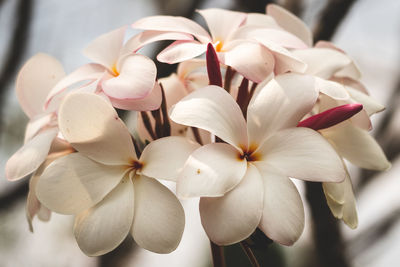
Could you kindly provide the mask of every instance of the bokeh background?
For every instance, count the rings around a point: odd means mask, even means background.
[[[332,40],[335,44],[346,51],[358,64],[363,74],[362,80],[373,96],[387,107],[386,111],[373,116],[373,134],[381,145],[393,165],[389,171],[380,173],[350,168],[358,201],[359,227],[355,230],[348,229],[344,224],[333,219],[326,211],[323,201],[306,206],[306,228],[300,240],[292,247],[283,247],[274,244],[255,252],[264,266],[313,267],[321,266],[390,267],[400,266],[400,160],[398,156],[400,145],[400,0],[285,0],[277,1],[255,0],[72,0],[67,1],[51,0],[0,0],[0,267],[37,266],[86,266],[137,266],[142,267],[167,266],[198,267],[211,265],[209,244],[200,224],[197,209],[197,200],[183,202],[188,219],[182,243],[176,251],[168,255],[159,255],[139,249],[129,237],[116,251],[100,257],[91,258],[84,255],[79,249],[72,234],[72,217],[53,214],[49,223],[34,220],[34,233],[30,233],[25,216],[25,199],[28,188],[27,179],[12,183],[6,180],[4,173],[5,161],[21,146],[27,119],[18,104],[14,91],[15,80],[18,70],[27,59],[39,52],[45,52],[59,59],[68,73],[87,62],[81,51],[91,40],[102,34],[146,16],[159,14],[178,15],[192,18],[204,25],[204,21],[194,12],[198,8],[217,7],[252,12],[265,12],[266,3],[277,2],[301,17],[314,31],[316,39]],[[225,249],[228,266],[250,266],[239,247],[231,246]],[[318,197],[309,188],[299,183],[306,204],[309,197]],[[174,70],[174,66],[159,64],[159,74],[162,78]],[[161,45],[153,45],[143,52],[152,57],[159,51]]]

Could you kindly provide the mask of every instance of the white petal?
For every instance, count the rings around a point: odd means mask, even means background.
[[[247,141],[246,124],[241,111],[232,96],[223,89],[217,86],[207,86],[207,87],[197,90],[185,97],[175,105],[171,112],[170,118],[177,123],[189,126],[196,127],[206,130],[239,149],[247,147]]]
[[[207,32],[200,25],[193,21],[189,19],[183,17],[163,16],[153,16],[147,17],[139,20],[132,24],[132,27],[137,29],[150,30],[160,31],[173,32],[187,33],[192,35],[196,37],[200,41],[206,43],[210,42],[211,38]]]
[[[154,110],[158,109],[160,107],[162,100],[162,96],[161,89],[160,85],[156,82],[154,85],[153,89],[151,91],[146,97],[138,99],[119,99],[113,98],[108,96],[113,106],[120,109],[129,110],[145,111]]]
[[[267,7],[267,14],[273,17],[276,21],[282,28],[299,37],[303,42],[309,46],[313,46],[313,39],[311,31],[303,21],[285,9],[277,5],[273,4],[269,4]]]
[[[50,128],[43,131],[38,134],[26,143],[16,152],[12,156],[7,162],[5,168],[6,175],[7,179],[14,181],[22,178],[35,171],[45,160],[50,150],[51,144],[58,133],[58,128]]]
[[[31,118],[38,114],[43,113],[45,101],[48,94],[58,81],[66,75],[60,62],[55,58],[43,53],[39,53],[28,60],[24,65],[17,76],[16,85],[16,92],[20,105],[27,116]]]
[[[278,29],[280,28],[274,18],[270,16],[265,14],[255,13],[248,13],[245,26],[246,25],[250,25],[261,26],[267,28],[273,28]]]
[[[118,76],[107,80],[103,82],[102,87],[104,91],[108,96],[119,99],[141,99],[148,95],[154,87],[156,76],[156,67],[153,61],[145,56],[137,54],[132,54],[132,55],[125,57],[120,67]]]
[[[176,41],[170,45],[162,51],[157,55],[157,60],[164,63],[173,64],[191,59],[196,57],[206,52],[208,45],[200,43],[196,41]]]
[[[80,213],[75,219],[74,230],[74,234],[77,242],[82,251],[89,256],[98,256],[111,251],[117,247],[126,237],[132,225],[134,210],[134,192],[131,179],[125,179],[100,202],[95,206],[87,210]]]
[[[348,91],[351,97],[357,102],[362,104],[363,105],[363,109],[366,111],[369,116],[384,110],[385,108],[383,105],[378,102],[372,97],[360,91],[348,86],[345,87]]]
[[[123,44],[123,42],[127,26],[122,27],[102,35],[98,37],[87,46],[83,52],[86,57],[87,57],[96,63],[98,63],[110,69],[111,69],[113,65],[117,63],[118,57]]]
[[[304,210],[302,201],[296,187],[290,179],[272,169],[256,164],[263,179],[264,185],[264,206],[263,213],[259,227],[269,238],[282,245],[291,245],[298,240],[304,228]]]
[[[302,117],[311,110],[316,101],[318,94],[314,86],[314,80],[311,76],[295,74],[284,74],[277,77],[266,84],[249,105],[247,115],[248,132],[250,145],[259,145],[269,136],[278,130],[290,127],[295,127]]]
[[[323,48],[311,48],[309,49],[301,49],[293,51],[294,55],[300,59],[308,65],[306,72],[308,74],[314,75],[324,79],[328,79],[334,75],[334,73],[351,63],[351,60],[344,54],[340,52],[331,49]]]
[[[248,14],[242,12],[238,12],[221,9],[215,8],[209,8],[211,9],[197,10],[202,15],[206,22],[211,33],[214,42],[217,40],[226,41],[233,32],[243,24]]]
[[[240,159],[240,152],[230,145],[222,143],[213,143],[201,147],[193,152],[187,161],[183,168],[183,170],[177,181],[177,195],[184,197],[211,196],[211,197],[223,195],[239,184],[245,174],[247,168],[247,164],[246,160]]]
[[[54,122],[54,114],[48,113],[43,113],[41,114],[36,116],[31,119],[28,123],[25,130],[24,143],[28,142],[30,140],[38,134],[40,130],[42,130],[50,125]]]
[[[346,122],[333,127],[321,131],[321,134],[326,138],[333,142],[339,154],[350,161],[352,163],[362,168],[377,170],[386,170],[391,166],[378,143],[376,141],[367,131],[355,126],[351,125],[351,123]]]
[[[316,87],[319,91],[336,100],[346,100],[350,97],[344,86],[336,82],[323,79],[316,77],[315,76],[315,81]]]
[[[133,223],[131,233],[137,244],[143,248],[158,253],[169,253],[175,250],[179,244],[183,233],[185,222],[185,217],[183,208],[176,196],[167,188],[154,179],[141,176],[134,181],[135,195],[135,207]]]
[[[56,160],[47,167],[41,176],[37,185],[36,193],[40,201],[47,207],[56,212],[64,214],[76,214],[93,206],[105,197],[114,187],[118,185],[127,170],[127,166],[108,166],[95,162],[79,153],[73,153]]]
[[[263,182],[261,178],[260,174],[256,168],[250,164],[242,181],[234,188],[221,197],[203,197],[200,201],[200,211],[202,224],[210,240],[219,245],[230,245],[242,241],[251,235],[259,225],[263,210],[264,194]]]
[[[260,162],[273,167],[286,176],[311,181],[336,182],[344,181],[345,176],[345,172],[343,164],[340,158],[330,144],[317,132],[307,128],[300,127],[281,130],[266,140],[259,148],[256,152],[260,154]]]
[[[274,57],[270,51],[262,46],[260,44],[246,41],[247,42],[243,42],[239,41],[241,42],[229,43],[225,48],[226,52],[217,53],[221,62],[226,65],[231,67],[248,79],[257,83],[259,83],[262,81],[273,71],[275,63]]]
[[[143,166],[140,171],[140,173],[153,178],[171,180],[176,181],[176,180],[186,161],[192,152],[197,149],[200,145],[183,137],[171,136],[172,137],[167,137],[156,140],[147,145],[143,151],[139,160]]]
[[[130,164],[136,157],[134,147],[132,143],[131,136],[123,122],[119,118],[113,107],[102,97],[94,94],[86,93],[74,93],[66,96],[60,107],[59,116],[59,124],[60,130],[67,141],[78,151],[94,160],[104,164],[125,165]]]

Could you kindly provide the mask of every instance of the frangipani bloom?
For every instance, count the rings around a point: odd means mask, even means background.
[[[156,80],[156,67],[153,61],[145,56],[133,52],[132,50],[129,54],[123,44],[126,27],[122,27],[111,32],[104,34],[97,38],[84,50],[84,54],[94,62],[83,66],[79,68],[65,78],[53,88],[47,99],[50,100],[70,86],[80,82],[87,81],[91,82],[95,81],[99,81],[99,88],[110,100],[115,107],[130,110],[153,110],[159,108],[161,101],[161,93],[160,88]]]
[[[18,180],[34,172],[45,161],[47,156],[52,149],[52,144],[56,137],[59,131],[57,125],[57,117],[55,113],[44,111],[44,105],[48,93],[58,81],[64,77],[65,73],[62,66],[59,61],[49,55],[40,53],[35,55],[24,64],[18,75],[16,83],[16,93],[20,104],[23,110],[30,120],[26,128],[25,137],[25,144],[6,162],[6,177],[10,180]],[[59,143],[64,141],[57,138]]]
[[[183,197],[192,197],[201,196],[200,209],[202,224],[211,240],[220,245],[232,244],[247,238],[258,227],[272,240],[285,245],[292,245],[301,235],[304,225],[304,211],[300,196],[290,177],[311,181],[320,181],[341,182],[346,176],[341,160],[329,143],[315,131],[305,128],[295,128],[299,121],[312,109],[318,96],[312,76],[292,74],[278,76],[265,85],[253,99],[248,108],[246,121],[239,107],[230,95],[222,87],[210,86],[197,90],[177,103],[171,113],[171,119],[179,123],[207,130],[227,143],[214,143],[203,146],[193,152],[187,161],[177,182],[177,194]]]
[[[159,253],[168,253],[174,250],[180,242],[184,227],[184,214],[182,206],[173,193],[154,178],[174,180],[187,158],[199,145],[180,137],[170,137],[156,140],[146,147],[138,160],[131,136],[114,109],[105,99],[98,95],[86,93],[69,94],[60,107],[59,120],[60,129],[65,137],[78,152],[70,154],[55,161],[48,166],[38,181],[36,190],[38,198],[45,206],[58,213],[75,215],[74,233],[79,247],[88,255],[99,255],[109,252],[119,245],[129,232],[141,247]]]
[[[262,81],[278,67],[280,73],[288,70],[300,72],[304,70],[305,65],[294,57],[283,47],[298,48],[307,48],[304,42],[294,35],[282,29],[271,28],[263,29],[264,39],[267,39],[266,46],[253,38],[254,27],[244,27],[247,17],[246,13],[231,11],[213,8],[197,11],[202,15],[206,22],[210,31],[211,35],[198,24],[193,21],[182,17],[162,16],[156,16],[144,18],[136,22],[132,26],[133,28],[164,32],[178,32],[192,35],[198,40],[181,40],[179,39],[161,52],[157,57],[159,61],[172,64],[184,61],[198,56],[206,52],[208,43],[212,43],[215,47],[220,61],[224,64],[231,67],[248,79],[258,83]]]

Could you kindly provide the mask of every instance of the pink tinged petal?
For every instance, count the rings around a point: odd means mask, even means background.
[[[47,97],[46,102],[46,110],[49,110],[49,106],[51,101],[58,95],[59,95],[63,92],[69,87],[76,84],[76,83],[85,81],[88,83],[90,83],[101,78],[105,74],[106,70],[102,65],[90,63],[82,66],[77,69],[62,79],[52,88]]]
[[[318,132],[305,128],[290,128],[278,132],[269,138],[260,146],[256,152],[260,155],[260,162],[268,166],[272,166],[286,176],[310,181],[333,182],[341,182],[345,177],[345,171],[341,159],[332,147]]]
[[[102,65],[109,69],[111,69],[117,62],[121,48],[122,48],[124,38],[127,26],[122,27],[102,35],[98,37],[93,41],[84,49],[83,54],[94,62]]]
[[[156,82],[154,85],[154,87],[148,95],[143,98],[139,99],[120,99],[109,97],[110,100],[113,106],[120,109],[129,110],[145,111],[154,110],[158,109],[160,107],[162,100],[162,96],[161,89],[160,85]]]
[[[141,176],[136,178],[134,183],[135,195],[135,206],[133,222],[131,233],[137,244],[143,248],[156,253],[169,253],[175,250],[179,244],[184,230],[185,220],[184,211],[179,201],[171,191],[163,185],[154,179]]]
[[[348,86],[346,86],[346,88],[350,95],[352,99],[353,99],[357,102],[362,104],[364,108],[364,109],[369,116],[384,110],[386,108],[385,107],[370,96],[358,90],[352,88]]]
[[[127,170],[127,166],[109,166],[98,163],[84,156],[80,153],[73,153],[60,158],[51,163],[45,170],[41,176],[37,184],[36,193],[38,198],[45,206],[58,213],[67,214],[77,214],[95,205],[100,201],[114,188],[119,184]]]
[[[277,77],[269,82],[262,88],[249,105],[247,115],[247,119],[249,142],[254,145],[261,144],[265,139],[281,129],[295,127],[298,123],[313,107],[318,97],[318,93],[315,89],[313,77],[307,75],[291,74],[284,74]]]
[[[300,122],[297,126],[302,127],[310,128],[316,131],[323,129],[328,128],[337,124],[350,118],[362,110],[363,106],[360,104],[348,104],[344,105],[332,108],[323,112],[310,117]]]
[[[222,77],[220,68],[220,64],[215,50],[212,44],[210,42],[207,46],[206,59],[207,67],[207,71],[209,79],[209,83],[210,85],[214,85],[222,87]]]
[[[385,170],[389,169],[391,165],[384,154],[383,150],[376,141],[367,131],[356,126],[354,126],[345,122],[341,124],[321,131],[321,134],[332,142],[335,146],[339,154],[350,161],[352,163],[362,168],[377,170]]]
[[[99,256],[111,251],[117,247],[127,236],[132,225],[134,210],[134,189],[131,179],[126,178],[115,188],[100,202],[95,206],[78,214],[75,219],[74,228],[74,234],[77,242],[81,250],[88,256]]]
[[[226,47],[226,52],[219,53],[220,58],[222,63],[231,67],[248,79],[257,83],[259,83],[265,79],[273,71],[275,62],[274,58],[271,52],[267,49],[257,43],[245,41],[230,42]]]
[[[273,28],[278,29],[282,28],[280,27],[272,16],[258,13],[249,13],[247,16],[246,22],[245,25],[249,25],[260,26],[267,28]]]
[[[200,42],[207,43],[211,41],[211,37],[200,25],[193,21],[189,19],[183,17],[165,16],[150,16],[139,20],[132,24],[132,28],[138,29],[158,31],[174,32],[185,33],[190,34],[196,37]]]
[[[227,192],[233,189],[241,181],[245,174],[247,167],[247,161],[240,158],[240,152],[228,144],[222,143],[213,143],[201,147],[192,153],[185,164],[177,182],[177,194],[182,197],[189,197],[208,196],[213,197],[218,196],[222,196]]]
[[[349,95],[347,91],[344,86],[336,82],[323,79],[316,77],[315,76],[315,81],[316,87],[320,92],[336,100],[347,100],[349,99]]]
[[[54,116],[55,115],[51,114],[42,113],[42,114],[36,116],[31,119],[28,123],[25,130],[24,143],[28,142],[30,140],[37,135],[39,131],[50,125],[53,121]]]
[[[123,47],[121,51],[120,56],[128,55],[137,51],[143,47],[151,43],[164,40],[193,40],[193,36],[189,34],[176,32],[169,32],[155,31],[149,30],[151,31],[145,31],[138,34],[129,39]]]
[[[65,76],[64,69],[58,60],[46,54],[40,53],[34,56],[26,62],[18,74],[16,82],[16,92],[18,100],[23,110],[27,116],[31,118],[43,112],[46,98],[51,89],[55,86],[57,82]]]
[[[111,165],[130,165],[136,158],[134,147],[132,143],[131,136],[126,127],[119,117],[115,110],[108,101],[98,95],[87,93],[76,93],[67,95],[60,107],[59,117],[59,124],[60,130],[67,141],[78,151],[92,159],[100,163]]]
[[[215,8],[211,8],[197,11],[202,15],[205,20],[207,24],[211,34],[214,42],[217,41],[221,41],[223,42],[229,39],[230,35],[246,21],[247,14],[242,12],[238,12],[221,9]]]
[[[166,48],[157,55],[157,60],[164,63],[173,64],[188,60],[196,57],[206,52],[208,45],[200,43],[196,41],[176,41]]]
[[[176,181],[186,161],[192,152],[201,146],[194,142],[182,137],[170,136],[172,137],[167,137],[156,140],[147,145],[143,151],[139,160],[143,166],[140,170],[140,174],[142,174],[154,178]]]
[[[295,243],[302,234],[304,227],[304,210],[302,200],[298,192],[296,187],[290,179],[284,175],[281,174],[272,168],[256,165],[263,179],[264,185],[264,205],[263,212],[259,228],[272,240],[280,244],[289,246]]]
[[[58,128],[50,128],[43,131],[31,139],[22,147],[16,152],[15,152],[7,162],[5,167],[5,171],[7,179],[13,181],[20,179],[30,174],[36,170],[45,160],[49,152],[52,143],[58,132]]]
[[[207,87],[197,90],[185,97],[179,102],[176,104],[171,112],[170,118],[177,123],[189,126],[201,128],[210,132],[240,150],[247,145],[246,122],[239,107],[229,93],[226,92],[223,88],[215,86],[207,86]]]
[[[157,72],[154,62],[150,59],[144,56],[136,54],[125,57],[121,65],[118,76],[107,80],[102,83],[102,87],[105,93],[112,98],[123,99],[138,99],[146,97],[150,93],[154,86]]]
[[[200,211],[202,224],[210,240],[219,245],[230,245],[242,241],[251,235],[256,229],[260,222],[263,210],[264,202],[264,190],[263,182],[257,168],[250,164],[244,177],[240,183],[234,188],[223,196],[219,197],[204,197],[200,199]]]
[[[331,49],[323,48],[311,48],[307,49],[302,49],[293,51],[294,55],[300,59],[308,65],[306,73],[317,76],[323,79],[328,79],[334,75],[338,71],[351,63],[351,60],[344,54],[340,52]]]
[[[313,40],[312,33],[305,23],[300,19],[288,11],[281,7],[277,5],[273,4],[269,4],[267,7],[267,14],[273,17],[279,25],[284,29],[300,38],[308,46],[313,46]]]

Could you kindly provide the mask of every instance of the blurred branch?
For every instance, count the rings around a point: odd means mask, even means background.
[[[323,192],[321,183],[311,182],[306,182],[307,194],[306,194],[308,202],[309,203],[313,220],[313,231],[316,253],[321,267],[346,267],[350,266],[345,255],[345,247],[339,227],[338,222],[332,215],[328,206]]]
[[[329,0],[323,11],[321,15],[318,23],[314,31],[314,38],[315,42],[322,40],[331,40],[337,29],[337,28],[345,17],[352,6],[357,0]]]
[[[266,5],[275,2],[274,0],[235,0],[236,4],[235,3],[236,7],[234,8],[242,12],[262,13],[265,14],[266,10]]]
[[[299,17],[301,17],[303,10],[303,0],[284,0],[282,4],[282,8],[283,7],[288,10],[292,13]]]
[[[29,179],[28,178],[24,178],[24,180],[20,182],[11,189],[1,195],[0,200],[0,212],[8,209],[13,206],[16,202],[20,200],[21,198],[26,197],[29,189],[28,183]]]
[[[14,29],[12,38],[9,45],[8,50],[5,54],[6,54],[6,58],[5,63],[2,68],[2,72],[0,74],[0,106],[4,108],[5,97],[6,99],[6,93],[9,83],[14,80],[14,77],[19,66],[19,64],[23,58],[28,42],[28,36],[31,22],[33,2],[32,0],[19,0],[15,13],[16,21],[16,25]],[[3,132],[3,122],[2,118],[3,116],[3,112],[1,108],[0,113],[0,136]]]

